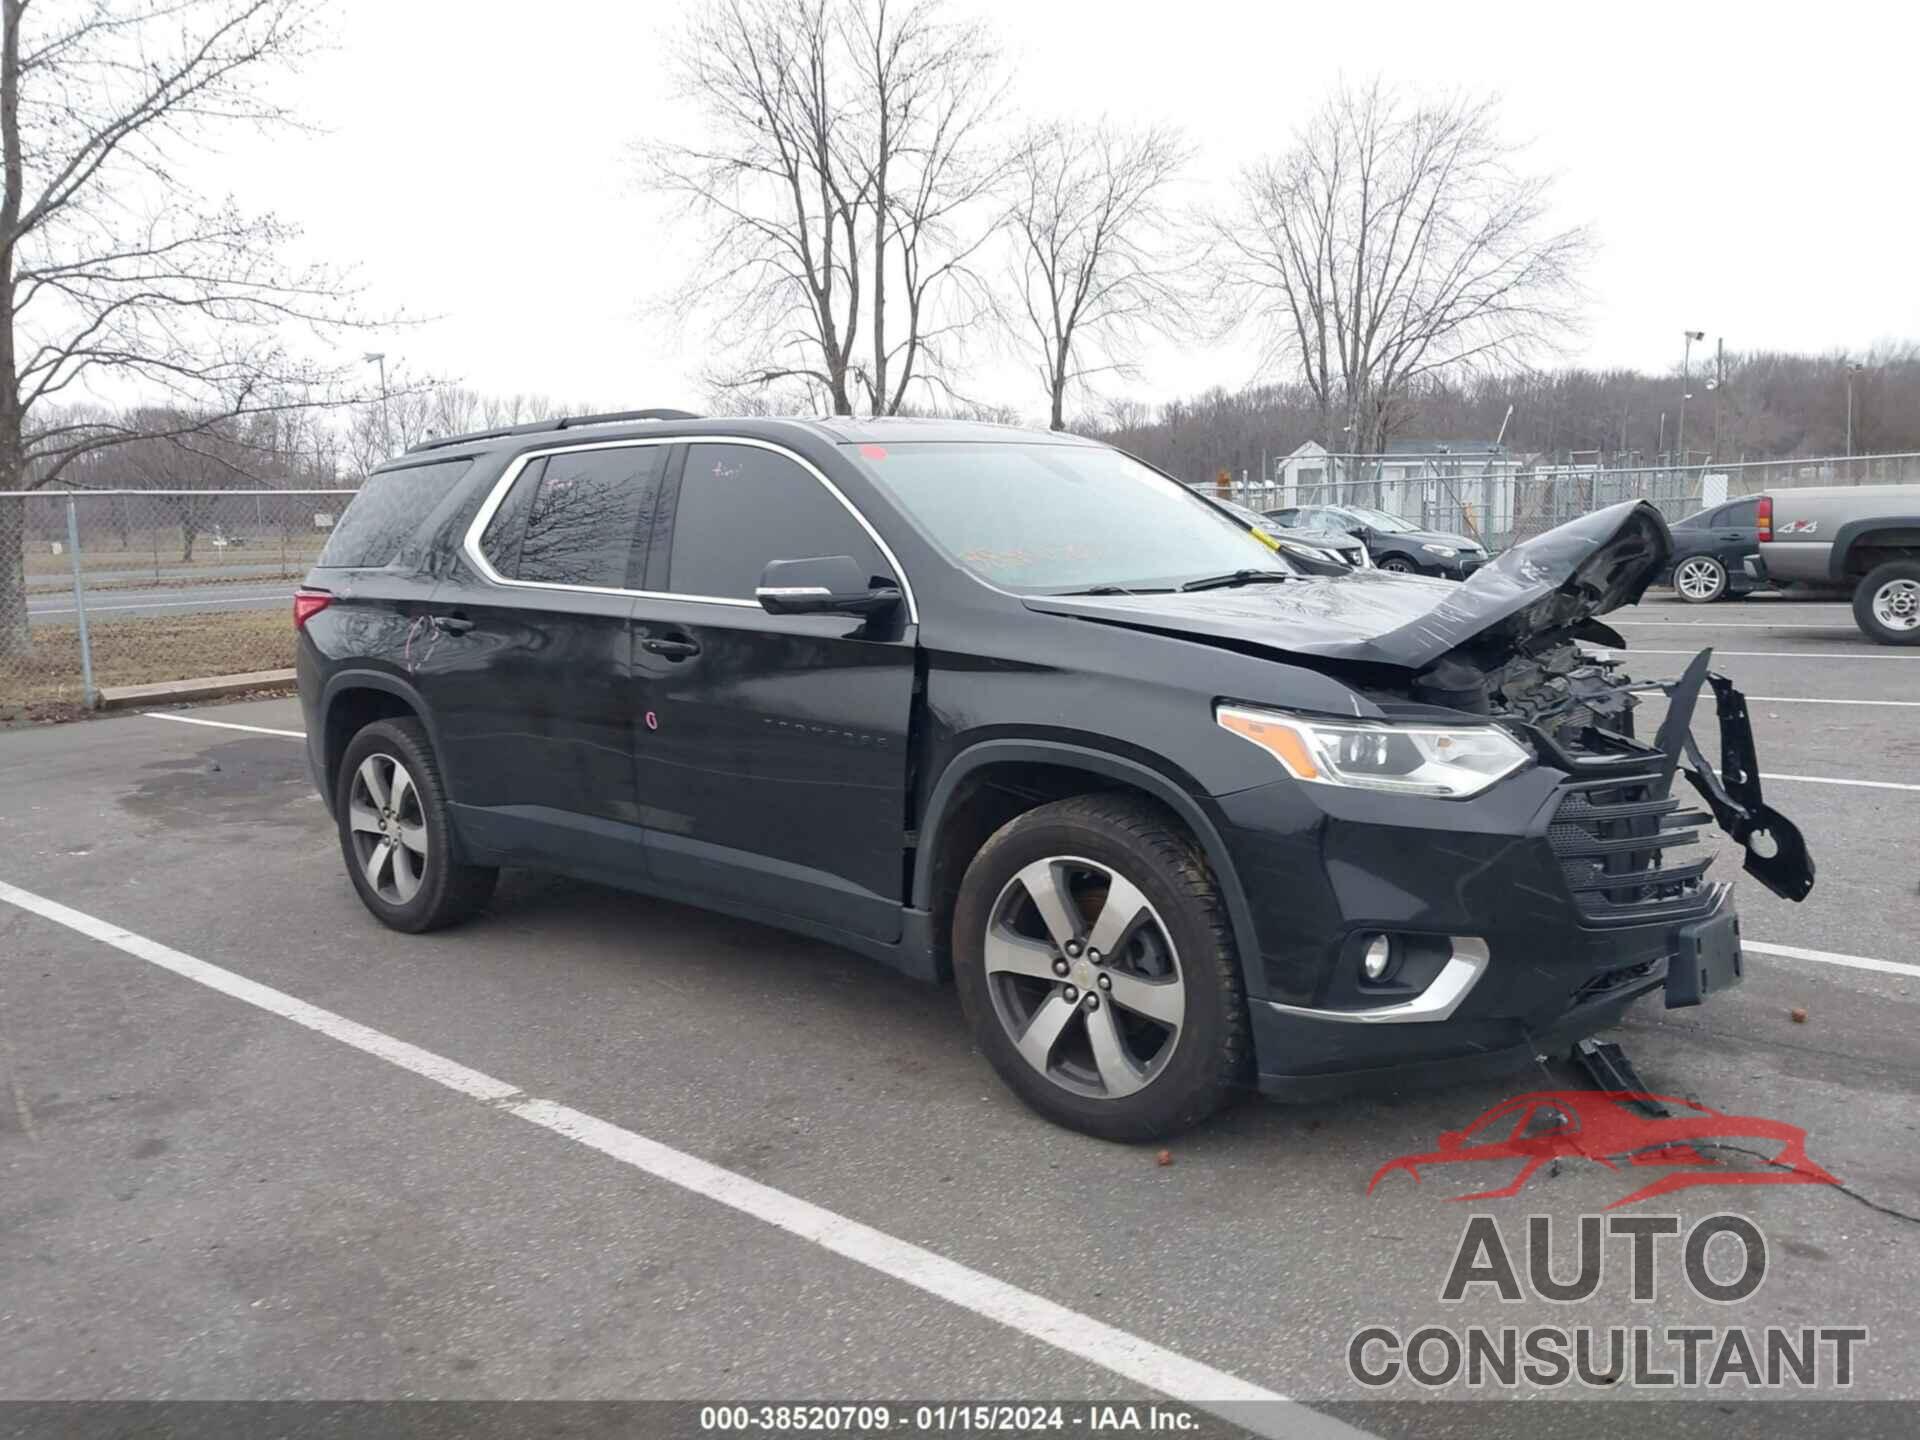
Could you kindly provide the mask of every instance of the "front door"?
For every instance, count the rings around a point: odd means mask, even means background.
[[[533,457],[522,465],[484,523],[478,545],[483,567],[466,553],[431,598],[432,620],[413,641],[414,672],[438,719],[440,750],[465,834],[492,850],[564,858],[570,866],[620,881],[644,870],[631,763],[636,707],[630,622],[634,587],[670,449],[660,445],[619,445],[577,449]]]
[[[781,450],[744,442],[688,443],[675,494],[663,495],[643,596],[633,609],[633,660],[646,712],[634,733],[636,786],[652,879],[698,900],[708,895],[882,939],[898,938],[904,882],[908,729],[914,682],[915,628],[902,608],[872,623],[853,617],[768,615],[752,597],[761,571],[770,560],[849,554],[871,575],[898,581],[871,535],[815,472]]]

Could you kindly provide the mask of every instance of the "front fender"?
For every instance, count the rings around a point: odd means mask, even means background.
[[[1222,892],[1245,973],[1257,975],[1258,941],[1250,910],[1230,854],[1215,825],[1193,796],[1164,774],[1139,761],[1086,746],[1035,738],[979,741],[956,754],[937,780],[918,828],[923,836],[937,835],[959,787],[969,774],[994,763],[1042,763],[1078,769],[1142,790],[1168,806],[1197,837]],[[912,906],[923,911],[932,907],[934,845],[922,844],[916,852],[912,889]]]

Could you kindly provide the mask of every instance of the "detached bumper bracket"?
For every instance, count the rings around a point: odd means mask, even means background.
[[[1709,671],[1704,678],[1714,691],[1722,741],[1722,762],[1718,775],[1706,760],[1689,728],[1684,737],[1688,779],[1709,806],[1718,824],[1746,850],[1744,869],[1777,895],[1798,902],[1813,890],[1816,867],[1798,827],[1764,801],[1746,698],[1727,677]]]

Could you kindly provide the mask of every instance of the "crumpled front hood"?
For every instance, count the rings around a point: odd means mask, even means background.
[[[1253,644],[1277,652],[1420,669],[1466,643],[1509,643],[1564,630],[1638,600],[1669,561],[1673,545],[1666,523],[1653,504],[1633,500],[1576,519],[1510,549],[1462,583],[1364,570],[1341,575],[1192,593],[1100,596],[1029,596],[1024,603],[1035,612],[1076,617],[1143,629]]]

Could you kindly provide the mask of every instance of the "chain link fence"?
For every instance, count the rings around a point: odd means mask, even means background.
[[[94,705],[102,688],[283,669],[293,664],[290,592],[316,559],[352,490],[155,490],[0,493],[0,719],[29,718]]]
[[[1621,501],[1646,499],[1672,521],[1729,500],[1768,491],[1819,485],[1920,484],[1920,453],[1786,460],[1724,465],[1628,467],[1572,464],[1522,464],[1508,454],[1296,455],[1280,460],[1264,482],[1246,476],[1229,483],[1230,499],[1262,511],[1335,505],[1381,510],[1421,529],[1467,535],[1497,552],[1579,516]]]
[[[290,591],[315,561],[353,490],[187,490],[0,493],[0,722],[94,706],[102,689],[174,680],[285,669],[293,663]],[[1585,513],[1623,500],[1650,499],[1673,521],[1723,500],[1799,485],[1920,483],[1920,453],[1683,467],[1521,466],[1507,455],[1294,455],[1266,478],[1232,482],[1230,497],[1262,511],[1335,504],[1380,509],[1425,529],[1475,536],[1495,552]]]

